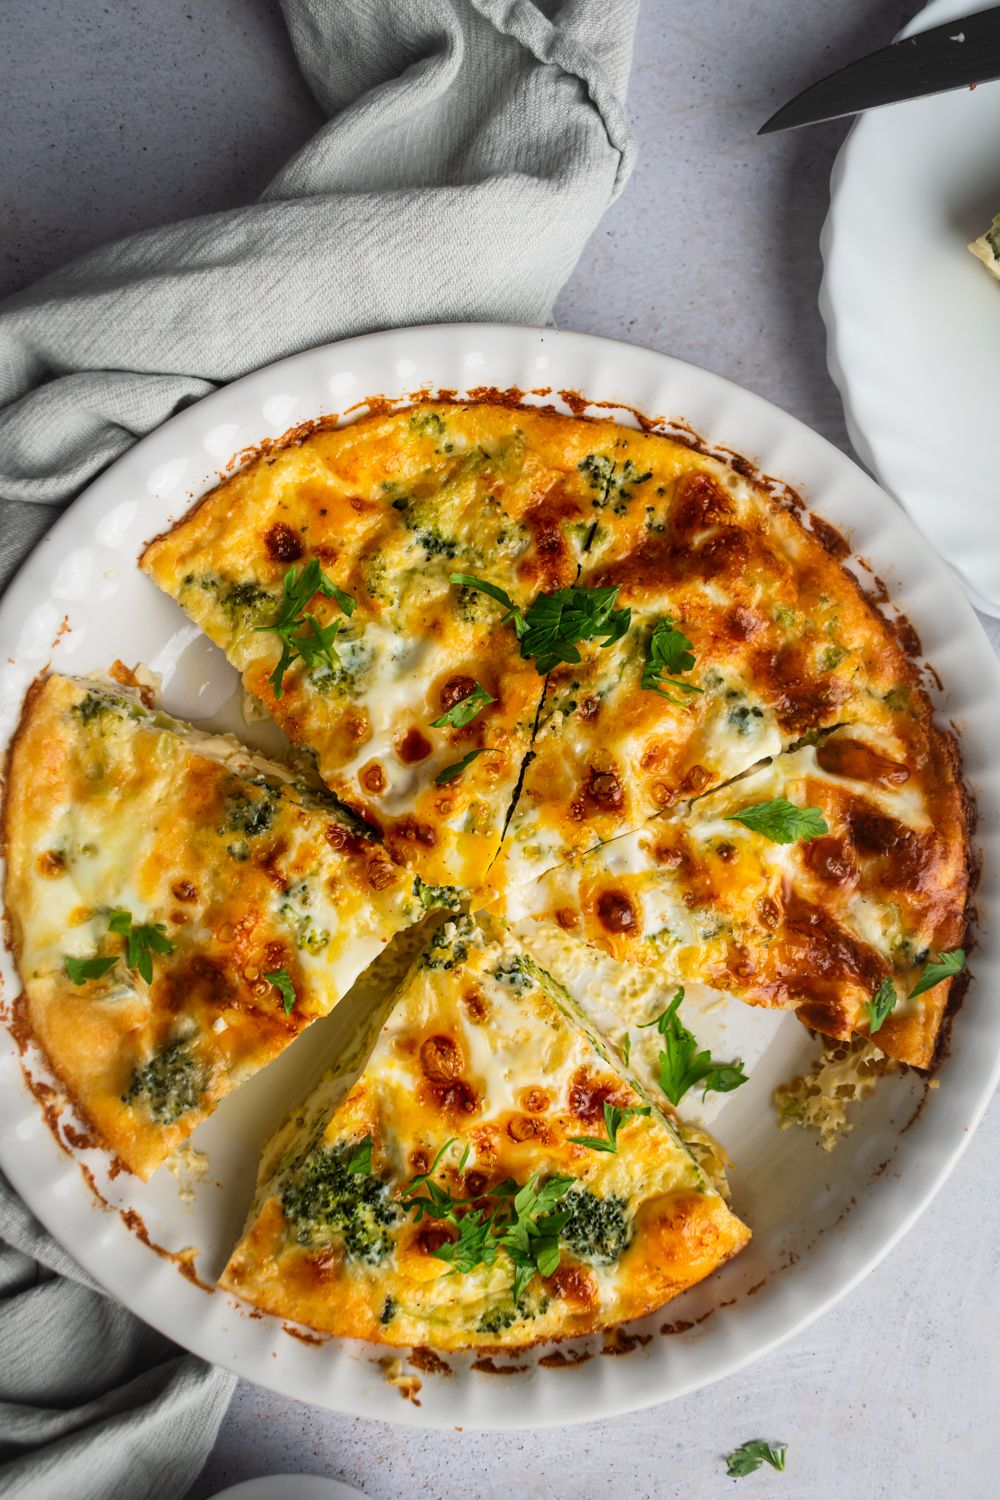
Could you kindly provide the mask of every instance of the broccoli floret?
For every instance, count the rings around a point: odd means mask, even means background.
[[[446,922],[434,932],[421,961],[423,967],[430,970],[450,970],[468,958],[468,944],[463,939],[471,934],[472,927],[466,918],[456,922]]]
[[[387,1231],[396,1226],[402,1215],[391,1197],[389,1184],[373,1174],[349,1171],[349,1166],[357,1148],[357,1142],[342,1142],[333,1147],[319,1146],[309,1153],[282,1189],[281,1204],[286,1218],[293,1227],[297,1243],[308,1246],[327,1242],[332,1234],[342,1238],[348,1257],[371,1265],[380,1264],[392,1250],[392,1239]]]
[[[520,1315],[517,1309],[512,1306],[508,1307],[496,1306],[483,1315],[477,1325],[477,1332],[495,1335],[511,1327],[518,1319]]]
[[[380,1324],[384,1326],[388,1325],[394,1318],[398,1310],[398,1303],[390,1296],[386,1296],[380,1317]]]
[[[207,1066],[194,1052],[189,1039],[177,1038],[152,1056],[148,1062],[134,1069],[128,1090],[122,1097],[123,1103],[141,1106],[154,1121],[161,1124],[171,1124],[199,1105],[208,1087],[209,1075]]]
[[[536,975],[533,966],[530,961],[519,955],[515,955],[506,966],[501,964],[494,972],[494,977],[500,982],[510,986],[516,993],[523,993],[536,985]]]
[[[615,1195],[599,1197],[582,1188],[569,1193],[561,1207],[571,1210],[571,1216],[561,1231],[561,1237],[576,1255],[595,1264],[609,1264],[616,1261],[629,1244],[631,1237],[631,1226],[625,1199]]]
[[[226,809],[226,826],[228,830],[245,834],[250,837],[258,837],[271,828],[276,810],[276,804],[268,795],[257,799],[241,794],[227,798]]]
[[[143,711],[138,705],[125,697],[112,693],[91,689],[81,701],[72,707],[71,712],[85,726],[102,725],[108,719],[120,719],[126,717],[137,719],[143,718]]]
[[[232,628],[236,630],[259,624],[276,610],[277,602],[273,596],[255,582],[246,581],[234,585],[224,594],[219,596],[219,602]]]
[[[297,946],[313,954],[321,953],[329,945],[330,933],[326,929],[317,927],[308,911],[304,909],[310,905],[312,894],[308,881],[302,880],[291,886],[284,893],[285,897],[279,910],[281,917],[293,928]]]
[[[417,411],[410,417],[410,426],[415,432],[432,435],[443,435],[446,429],[444,421],[439,414],[433,411]]]
[[[448,885],[433,885],[425,882],[418,876],[414,878],[413,893],[425,910],[440,909],[459,911],[462,903],[460,889],[454,886]]]

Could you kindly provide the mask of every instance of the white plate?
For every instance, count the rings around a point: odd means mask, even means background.
[[[93,485],[37,548],[0,606],[0,739],[7,739],[29,680],[48,662],[66,672],[103,668],[115,655],[143,659],[164,673],[164,698],[170,710],[201,719],[232,709],[236,681],[220,654],[134,566],[141,543],[183,511],[234,453],[322,412],[346,411],[370,394],[401,398],[421,385],[466,393],[481,387],[567,390],[679,419],[784,479],[853,538],[915,624],[945,684],[942,712],[962,730],[967,771],[979,799],[986,876],[979,889],[984,921],[970,990],[936,1089],[926,1093],[916,1076],[891,1080],[858,1113],[857,1129],[831,1158],[805,1132],[776,1130],[769,1102],[772,1086],[807,1064],[813,1044],[791,1016],[716,1125],[734,1152],[734,1204],[755,1229],[751,1247],[722,1272],[637,1327],[648,1341],[623,1358],[596,1357],[557,1369],[526,1355],[516,1378],[474,1370],[471,1358],[451,1357],[451,1377],[420,1374],[419,1406],[388,1383],[371,1347],[335,1341],[306,1342],[223,1294],[200,1289],[126,1227],[118,1209],[140,1214],[151,1240],[174,1253],[193,1246],[197,1272],[211,1283],[226,1259],[250,1199],[258,1149],[337,1029],[337,1013],[306,1033],[285,1056],[230,1098],[193,1138],[211,1166],[186,1203],[166,1170],[145,1186],[125,1173],[110,1181],[102,1151],[60,1149],[24,1081],[13,1039],[0,1027],[0,1165],[40,1218],[87,1269],[139,1315],[196,1352],[282,1393],[337,1410],[427,1426],[532,1427],[606,1416],[676,1396],[730,1373],[804,1326],[859,1280],[907,1229],[953,1167],[995,1086],[1000,1060],[1000,1008],[984,1002],[1000,989],[1000,958],[993,919],[1000,857],[1000,666],[958,585],[899,509],[842,454],[775,407],[709,373],[644,349],[570,333],[487,326],[452,326],[384,333],[310,351],[254,374],[192,406],[140,443]],[[96,1202],[78,1163],[86,1165],[111,1207]],[[4,956],[6,995],[16,993],[16,980]]]
[[[997,390],[1000,383],[1000,286],[966,249],[1000,211],[1000,85],[998,81],[868,112],[855,123],[833,169],[831,206],[822,237],[825,272],[819,303],[828,329],[828,365],[842,395],[848,429],[856,451],[956,571],[975,605],[1000,617],[1000,471],[996,447]],[[968,0],[933,0],[902,34],[928,29],[979,8]]]

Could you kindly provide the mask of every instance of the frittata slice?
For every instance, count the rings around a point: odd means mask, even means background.
[[[803,1022],[834,1038],[875,1029],[880,1049],[913,1066],[929,1067],[955,972],[960,972],[965,957],[945,959],[945,972],[931,985],[941,954],[961,954],[968,896],[968,819],[951,740],[940,734],[922,735],[918,720],[889,729],[855,726],[838,729],[627,835],[550,871],[532,887],[509,890],[500,908],[511,920],[532,919],[556,925],[618,958],[654,968],[676,983],[702,982],[755,1004],[795,1008]]]
[[[524,880],[574,853],[640,827],[647,818],[714,787],[814,732],[847,722],[887,724],[900,715],[930,717],[912,666],[889,627],[842,564],[846,544],[816,517],[809,531],[798,513],[735,469],[667,438],[594,423],[592,464],[608,479],[591,544],[582,561],[579,589],[616,590],[615,607],[631,614],[623,637],[607,646],[581,642],[578,663],[562,663],[551,672],[530,762],[494,878],[501,883]]]
[[[280,1130],[265,1154],[247,1228],[221,1279],[222,1286],[264,1310],[326,1332],[394,1345],[428,1345],[438,1350],[524,1346],[541,1340],[585,1334],[648,1313],[705,1276],[745,1245],[749,1236],[668,1122],[587,1027],[573,1003],[505,930],[460,917],[441,925],[413,969],[356,1083],[334,1071]]]
[[[451,583],[452,574],[492,572],[532,595],[574,581],[582,545],[584,500],[564,497],[562,471],[531,439],[529,414],[486,407],[428,406],[314,432],[301,442],[261,456],[205,497],[188,516],[146,549],[140,565],[220,646],[293,743],[315,751],[321,776],[343,801],[373,823],[427,883],[477,887],[496,851],[530,738],[543,686],[535,667],[514,651],[493,601]]]
[[[252,760],[235,746],[200,735],[146,705],[136,692],[113,683],[49,676],[31,688],[10,753],[4,809],[7,910],[13,949],[23,984],[21,1015],[82,1112],[127,1166],[145,1179],[228,1092],[281,1052],[314,1018],[326,1014],[394,934],[425,913],[427,893],[414,894],[414,877],[347,820],[328,796],[296,784],[287,769]]]

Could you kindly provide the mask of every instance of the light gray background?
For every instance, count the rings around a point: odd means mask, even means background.
[[[340,1418],[240,1384],[216,1450],[189,1500],[201,1500],[236,1480],[274,1472],[319,1472],[357,1484],[374,1500],[595,1500],[600,1497],[712,1500],[733,1491],[720,1456],[748,1437],[788,1440],[789,1470],[744,1478],[745,1494],[816,1500],[885,1496],[988,1498],[999,1494],[1000,1203],[996,1191],[1000,1109],[995,1103],[957,1171],[905,1242],[835,1311],[769,1359],[693,1397],[613,1422],[532,1434],[419,1433],[400,1427]],[[758,141],[754,130],[779,103],[819,75],[888,40],[916,7],[895,0],[644,0],[629,100],[641,158],[625,194],[607,216],[556,306],[559,325],[638,341],[728,374],[847,448],[839,401],[825,368],[823,328],[815,305],[821,267],[817,246],[841,125]],[[254,194],[322,119],[296,71],[276,5],[252,0],[0,0],[0,293],[14,291],[82,250],[135,229],[243,201]]]

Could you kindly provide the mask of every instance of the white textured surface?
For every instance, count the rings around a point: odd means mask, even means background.
[[[333,1417],[241,1385],[210,1464],[190,1496],[199,1500],[241,1477],[292,1470],[329,1474],[356,1483],[374,1500],[508,1497],[713,1497],[731,1494],[719,1455],[750,1436],[790,1441],[788,1474],[746,1479],[747,1492],[826,1500],[885,1495],[988,1497],[996,1495],[1000,1442],[995,1415],[1000,1319],[995,1292],[1000,1264],[1000,1211],[994,1187],[1000,1143],[1000,1108],[995,1103],[953,1179],[891,1258],[827,1318],[752,1370],[668,1407],[564,1433],[490,1435],[434,1434]],[[820,73],[889,38],[913,8],[894,0],[856,0],[835,9],[819,1],[645,0],[630,104],[643,156],[632,183],[595,238],[558,306],[561,324],[647,343],[732,376],[844,444],[838,397],[825,372],[822,329],[815,305],[827,177],[842,127],[756,142],[752,132],[773,107]],[[13,0],[19,25],[6,30],[6,87],[0,91],[0,196],[7,228],[0,276],[11,291],[72,252],[112,233],[235,200],[253,190],[314,125],[316,113],[294,72],[271,7],[256,0],[197,6],[178,0],[143,0],[85,14],[72,0]]]

